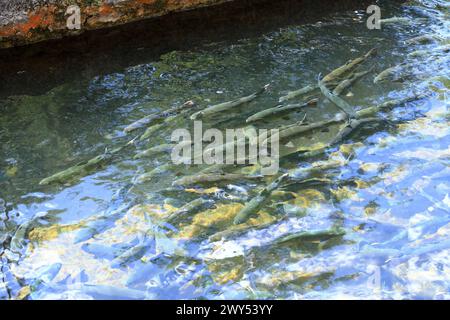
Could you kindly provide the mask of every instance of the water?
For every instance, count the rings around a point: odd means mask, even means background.
[[[386,25],[380,30],[367,30],[365,11],[346,10],[307,19],[303,13],[286,13],[268,25],[261,23],[228,38],[207,37],[176,50],[140,49],[140,61],[132,66],[129,59],[111,72],[86,72],[81,76],[68,76],[48,90],[43,82],[32,85],[40,94],[18,94],[22,89],[16,86],[2,91],[0,123],[0,226],[1,256],[0,298],[5,299],[68,299],[134,298],[141,299],[305,298],[309,299],[348,298],[371,299],[416,298],[449,299],[450,216],[448,103],[449,69],[448,55],[435,53],[441,60],[426,55],[416,58],[412,76],[397,82],[373,83],[374,76],[384,69],[409,60],[406,54],[419,50],[434,50],[438,45],[448,44],[449,16],[448,1],[417,1],[406,5],[381,3],[383,18],[398,16],[411,18],[412,23]],[[387,121],[363,126],[325,154],[306,160],[294,155],[281,161],[281,173],[317,161],[331,159],[340,160],[341,166],[315,174],[330,179],[329,183],[307,186],[294,185],[276,194],[250,223],[263,226],[220,241],[213,241],[209,236],[232,227],[233,217],[271,178],[260,181],[241,181],[180,190],[170,189],[172,182],[185,175],[198,173],[199,167],[174,167],[143,183],[133,183],[139,175],[164,165],[170,160],[166,154],[134,161],[135,152],[167,142],[173,129],[191,127],[193,123],[185,116],[152,135],[148,142],[126,150],[115,161],[71,183],[42,186],[38,182],[50,175],[122,145],[135,136],[122,133],[125,126],[149,114],[193,99],[201,108],[249,94],[270,81],[272,88],[255,102],[216,121],[205,121],[205,127],[243,128],[247,116],[276,104],[279,97],[287,92],[315,82],[318,77],[373,48],[378,47],[378,56],[364,65],[363,70],[373,66],[375,70],[352,87],[344,99],[357,108],[372,106],[384,101],[402,98],[414,92],[429,92],[430,96],[379,114]],[[162,222],[165,215],[199,197],[215,201],[215,208],[201,212],[184,222],[169,225]],[[302,231],[331,230],[345,230],[345,235],[273,244],[280,237]],[[322,97],[318,106],[307,111],[309,123],[332,117],[339,109]],[[295,140],[295,144],[307,147],[335,134],[337,129],[333,127],[327,132],[317,132]],[[407,45],[405,40],[428,33],[440,36],[438,43]],[[257,123],[257,128],[271,128],[290,123],[304,114]],[[113,259],[132,246],[142,246],[142,252],[122,264]],[[95,235],[86,231],[86,225],[100,229]]]

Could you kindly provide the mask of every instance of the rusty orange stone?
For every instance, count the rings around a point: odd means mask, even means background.
[[[75,32],[66,28],[66,19],[68,18],[65,14],[67,7],[60,4],[45,5],[33,9],[28,12],[26,21],[20,20],[0,24],[0,48],[4,48],[29,44],[54,38],[59,38],[76,34],[89,30],[113,26],[147,18],[160,16],[168,13],[225,3],[234,0],[131,0],[119,2],[115,4],[108,3],[107,0],[99,0],[99,5],[92,5],[86,1],[86,5],[83,6],[83,0],[78,2],[80,5],[82,26],[80,30]]]

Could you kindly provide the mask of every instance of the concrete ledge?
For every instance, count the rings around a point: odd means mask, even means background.
[[[231,1],[240,1],[238,0],[5,0],[0,2],[0,48],[6,48],[19,46],[51,39],[57,39],[67,36],[80,34],[86,31],[124,24],[130,22],[165,15],[170,13],[194,9],[207,6],[211,6]],[[65,13],[70,5],[77,5],[80,9],[80,18],[81,25],[79,30],[70,30],[67,26],[67,19],[71,16]]]

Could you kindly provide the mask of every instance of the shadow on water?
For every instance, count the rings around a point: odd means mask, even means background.
[[[87,79],[100,75],[118,72],[124,68],[144,63],[158,58],[162,54],[175,50],[188,50],[210,42],[235,40],[262,34],[267,31],[295,24],[312,23],[330,13],[353,10],[364,10],[371,1],[344,0],[340,1],[288,0],[275,1],[259,0],[236,1],[213,7],[178,13],[158,18],[146,20],[108,29],[87,32],[79,36],[60,40],[54,40],[43,43],[0,51],[0,97],[23,94],[34,95],[41,94],[63,82]]]

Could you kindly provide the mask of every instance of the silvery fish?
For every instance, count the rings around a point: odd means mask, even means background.
[[[195,120],[200,119],[206,116],[208,116],[231,109],[252,101],[268,90],[270,84],[266,84],[263,88],[252,94],[238,99],[219,104],[208,107],[191,115],[191,120]]]
[[[114,259],[111,263],[112,268],[117,268],[121,267],[138,260],[145,256],[155,245],[155,241],[154,238],[144,236],[146,237],[142,242],[135,246],[125,251]]]
[[[237,225],[245,222],[253,215],[258,213],[262,208],[265,204],[272,193],[274,191],[280,187],[282,183],[283,183],[287,180],[289,176],[288,174],[284,174],[275,180],[267,186],[261,191],[245,205],[243,209],[240,210],[234,219],[234,224]]]
[[[246,122],[248,123],[258,121],[270,116],[280,115],[286,113],[286,112],[297,111],[306,107],[317,105],[318,99],[313,99],[305,103],[299,104],[292,104],[284,106],[285,105],[279,105],[275,107],[263,110],[247,118]]]

